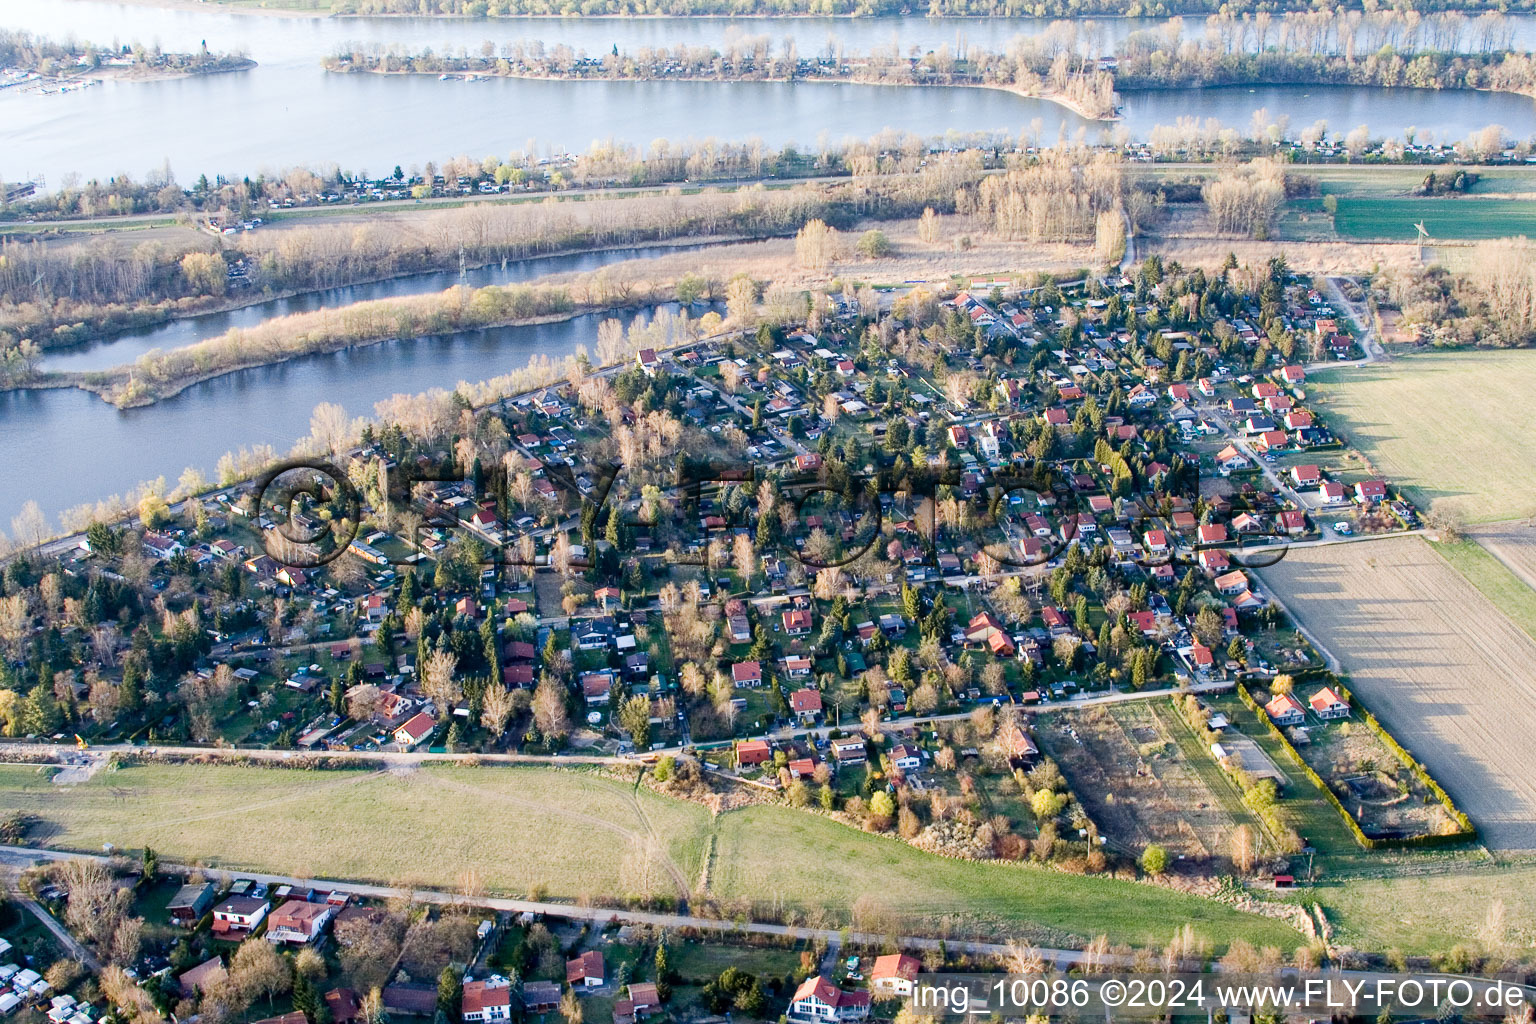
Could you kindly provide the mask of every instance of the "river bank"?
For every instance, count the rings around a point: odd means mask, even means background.
[[[524,81],[609,81],[702,81],[706,83],[728,83],[742,81],[783,84],[853,84],[857,86],[899,86],[903,88],[987,89],[995,89],[1032,100],[1043,100],[1088,121],[1111,123],[1121,120],[1120,114],[1099,112],[1076,98],[1058,91],[1032,92],[1022,86],[998,81],[905,81],[886,78],[860,78],[853,75],[822,75],[812,78],[802,78],[791,75],[614,75],[610,77],[594,77],[590,75],[557,75],[526,71],[503,71],[475,69],[460,72],[412,71],[408,69],[334,67],[327,61],[322,65],[333,74],[359,74],[410,77],[417,75],[440,77],[445,74],[483,75],[489,78],[513,78]]]
[[[430,279],[461,269],[457,261],[411,268],[399,272],[370,275],[319,288],[296,288],[254,291],[248,290],[222,296],[202,296],[165,301],[123,312],[120,319],[92,330],[87,338],[58,344],[58,332],[48,332],[35,339],[47,360],[49,356],[67,357],[134,332],[149,331],[206,317],[213,318],[264,305],[300,300],[395,282],[407,285],[414,278]],[[545,252],[502,259],[464,259],[463,271],[484,271],[499,265],[526,264],[588,256],[599,257],[610,254],[651,253],[664,256],[672,252],[743,243],[778,236],[770,235],[726,234],[695,237],[679,236],[631,243],[557,247]],[[333,308],[323,302],[314,308]],[[373,300],[348,298],[346,302]]]

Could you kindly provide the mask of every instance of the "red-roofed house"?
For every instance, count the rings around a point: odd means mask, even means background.
[[[765,763],[773,759],[773,750],[766,740],[760,738],[741,741],[737,746],[736,753],[739,766],[753,766]]]
[[[1350,705],[1346,702],[1330,687],[1324,687],[1315,693],[1310,699],[1309,704],[1314,714],[1321,719],[1335,719],[1349,717],[1351,710]]]
[[[812,628],[812,612],[808,609],[790,609],[782,612],[782,620],[785,633],[792,636],[809,634]]]
[[[485,980],[468,981],[463,984],[461,1007],[462,1020],[471,1024],[479,1022],[504,1021],[510,1019],[511,1012],[512,990],[510,982],[503,978],[490,978]]]
[[[868,1017],[872,1000],[868,992],[854,992],[844,991],[822,976],[816,975],[806,979],[794,993],[789,1009],[789,1018],[805,1021],[837,1021],[862,1020]]]
[[[1165,554],[1168,550],[1168,541],[1166,533],[1162,530],[1148,530],[1144,535],[1144,543],[1148,551],[1154,555]]]
[[[903,954],[890,954],[877,957],[870,972],[870,985],[873,990],[883,995],[904,997],[912,994],[917,976],[921,969],[921,961],[915,957]]]
[[[760,662],[756,661],[734,663],[732,667],[732,678],[735,685],[751,687],[756,687],[762,684],[762,674]]]
[[[408,750],[418,745],[432,733],[436,724],[432,718],[424,712],[419,712],[400,726],[394,731],[393,738],[402,749]]]
[[[1218,523],[1213,524],[1202,524],[1198,529],[1198,541],[1203,544],[1218,544],[1226,542],[1228,538],[1226,525]]]
[[[1367,504],[1371,502],[1384,500],[1386,496],[1386,483],[1382,480],[1368,480],[1355,484],[1355,497],[1357,502]]]
[[[1288,693],[1274,696],[1265,707],[1266,712],[1275,724],[1282,727],[1302,724],[1305,719],[1305,710],[1298,699],[1294,695]]]
[[[1320,468],[1316,465],[1299,465],[1291,468],[1290,475],[1297,486],[1312,486],[1321,482],[1322,477]]]
[[[604,982],[605,962],[602,952],[594,950],[583,953],[574,959],[567,961],[567,983],[574,986],[579,984],[589,987],[601,986]]]
[[[812,718],[822,712],[823,706],[821,695],[819,691],[808,688],[803,688],[791,693],[789,700],[791,711],[804,719]]]

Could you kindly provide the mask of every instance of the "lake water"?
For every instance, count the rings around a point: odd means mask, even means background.
[[[801,53],[821,52],[832,35],[848,50],[972,45],[998,47],[1015,35],[1043,32],[1048,23],[1033,19],[516,19],[489,21],[283,18],[223,11],[176,11],[84,0],[0,0],[0,26],[106,44],[140,42],[172,50],[243,50],[261,64],[247,73],[154,82],[117,82],[60,96],[0,89],[0,180],[43,176],[54,187],[70,176],[142,175],[167,163],[183,183],[205,174],[245,175],[302,165],[378,172],[451,156],[576,151],[607,137],[647,146],[654,139],[750,139],[809,147],[893,128],[924,136],[995,131],[1053,141],[1061,130],[1097,138],[1107,130],[1050,104],[991,90],[768,83],[466,82],[432,78],[328,75],[318,61],[344,44],[470,50],[529,38],[598,52],[686,42],[717,45],[741,36],[793,37]],[[313,406],[331,400],[362,416],[387,395],[488,378],[524,365],[532,354],[562,355],[595,341],[598,318],[374,346],[229,375],[146,409],[119,411],[90,394],[68,390],[0,394],[0,525],[32,497],[51,515],[162,475],[172,482],[190,464],[210,473],[222,453],[263,442],[283,451],[306,432]],[[1335,133],[1366,123],[1379,136],[1416,128],[1420,139],[1458,139],[1491,122],[1522,138],[1536,133],[1536,101],[1524,97],[1372,89],[1286,87],[1127,94],[1124,127],[1134,138],[1182,118],[1212,118],[1243,130],[1256,108],[1289,118],[1294,131],[1323,118]],[[49,369],[96,369],[129,361],[153,347],[172,348],[285,313],[446,287],[457,278],[448,273],[268,302],[242,310],[169,324],[47,357]],[[588,269],[630,254],[586,254],[485,269],[471,276],[474,283],[519,280],[542,273]],[[1109,19],[1080,25],[1074,45],[1089,54],[1107,53],[1132,31],[1165,25],[1162,19]],[[1536,43],[1536,18],[1510,18],[1518,45]],[[1198,37],[1201,19],[1185,19],[1185,37]]]
[[[257,303],[234,310],[181,319],[152,327],[129,331],[93,342],[48,352],[41,367],[49,371],[100,371],[128,363],[153,349],[170,350],[222,335],[232,328],[251,328],[271,318],[329,308],[336,308],[358,302],[438,292],[460,284],[473,287],[521,282],[548,275],[592,271],[620,261],[654,256],[662,252],[698,251],[708,245],[686,245],[661,248],[625,248],[516,260],[467,270],[461,277],[457,272],[435,272],[309,293]]]
[[[454,51],[533,38],[596,52],[684,42],[719,44],[734,36],[794,37],[803,54],[825,49],[830,34],[854,51],[885,45],[927,48],[943,43],[999,47],[1014,35],[1042,32],[1048,24],[1038,19],[511,19],[494,21],[288,18],[214,11],[173,11],[80,0],[0,0],[0,25],[106,43],[138,40],[172,50],[244,50],[261,65],[246,73],[155,82],[116,82],[64,95],[0,90],[0,178],[43,177],[55,185],[71,172],[97,178],[125,172],[137,176],[168,163],[180,180],[281,170],[299,164],[378,172],[466,153],[476,156],[577,151],[608,137],[647,146],[653,139],[760,139],[773,147],[792,141],[805,148],[894,128],[925,136],[997,131],[1019,136],[1038,120],[1044,140],[1082,129],[1095,139],[1106,130],[1047,103],[993,90],[859,86],[843,84],[440,81],[434,77],[327,75],[318,60],[346,42]],[[1459,139],[1483,125],[1498,122],[1522,139],[1536,133],[1536,101],[1522,97],[1352,89],[1277,88],[1129,94],[1124,126],[1134,138],[1184,116],[1215,117],[1240,130],[1259,106],[1300,126],[1323,116],[1339,132],[1363,123],[1384,136],[1415,126],[1421,138]],[[1106,53],[1131,31],[1163,24],[1159,19],[1109,19],[1080,25],[1082,49]],[[1518,43],[1536,43],[1536,18],[1511,17]],[[1199,36],[1200,19],[1185,20],[1185,37]]]
[[[73,389],[0,392],[0,528],[5,528],[27,499],[37,500],[52,521],[62,510],[131,489],[141,482],[164,476],[172,488],[185,467],[197,466],[212,480],[217,459],[226,452],[265,443],[283,453],[308,432],[311,413],[320,402],[337,402],[353,415],[372,415],[375,402],[397,393],[413,393],[487,379],[526,366],[531,356],[543,353],[556,360],[584,345],[593,350],[599,324],[611,314],[592,314],[550,324],[501,328],[377,345],[301,358],[278,365],[246,370],[196,385],[172,398],[141,409],[120,410],[89,393]],[[645,312],[618,317],[627,323]]]

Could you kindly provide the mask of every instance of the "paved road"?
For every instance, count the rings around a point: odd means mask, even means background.
[[[94,971],[101,969],[102,964],[92,952],[82,944],[40,904],[19,887],[18,880],[19,871],[30,864],[22,863],[19,858],[7,858],[0,855],[0,863],[5,865],[7,877],[7,887],[13,900],[39,920],[72,956]],[[44,859],[68,859],[48,857]]]
[[[612,921],[674,929],[689,927],[710,931],[805,938],[826,942],[829,947],[846,940],[863,945],[883,945],[889,936],[881,934],[796,927],[762,922],[721,920],[685,914],[670,914],[485,896],[457,894],[428,889],[408,889],[318,878],[307,878],[241,871],[233,874],[272,885],[318,886],[373,899],[410,899],[420,903],[479,907],[518,914],[526,912],[569,919],[606,923]],[[1010,947],[1005,944],[948,940],[911,936],[896,940],[905,948],[925,950],[947,949],[980,954],[1006,954]],[[28,848],[0,847],[0,861],[21,868],[41,862],[58,862],[82,857],[105,861],[101,855]],[[1080,960],[1080,951],[1063,949],[1038,949],[1040,957],[1063,968]],[[183,873],[198,869],[161,862],[160,871]]]
[[[14,740],[0,743],[0,752],[28,756],[43,755],[58,758],[104,758],[115,752],[197,758],[231,758],[282,761],[312,756],[394,765],[408,765],[439,761],[456,762],[473,761],[491,764],[533,764],[558,766],[567,764],[636,765],[636,758],[575,753],[552,755],[462,752],[317,750],[313,752],[262,748],[116,744],[95,745],[83,753],[72,745],[55,743],[31,743]],[[1210,681],[1174,688],[1112,693],[1036,705],[1015,705],[1020,711],[1031,714],[1173,697],[1184,692],[1207,693],[1233,689],[1232,681]],[[939,715],[904,717],[881,722],[882,731],[889,733],[913,727],[967,719],[976,708]],[[837,727],[834,723],[816,726],[776,730],[766,736],[781,741],[796,738],[822,739]],[[654,747],[649,753],[660,755],[682,753],[684,746]]]

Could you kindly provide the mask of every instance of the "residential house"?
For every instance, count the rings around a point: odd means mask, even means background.
[[[782,613],[782,622],[785,633],[791,636],[796,636],[810,634],[812,627],[812,612],[808,609],[797,608],[787,610]]]
[[[1331,481],[1323,481],[1318,488],[1318,496],[1325,505],[1339,505],[1347,502],[1346,488],[1342,483]]]
[[[410,984],[393,984],[385,987],[382,992],[382,999],[385,1010],[393,1017],[402,1015],[431,1017],[435,1014],[437,1007],[437,989],[435,985]]]
[[[1010,760],[1016,763],[1030,763],[1039,757],[1039,749],[1033,741],[1020,726],[1014,725],[1002,739],[1002,745]]]
[[[1385,480],[1373,480],[1363,481],[1355,485],[1355,500],[1362,505],[1385,500],[1387,492]]]
[[[1282,727],[1301,725],[1305,720],[1305,710],[1301,703],[1292,693],[1275,695],[1265,706],[1266,713],[1275,724]]]
[[[805,980],[792,996],[788,1014],[791,1019],[820,1022],[862,1020],[868,1017],[872,1000],[869,992],[862,991],[852,992],[843,990],[822,976],[814,975]]]
[[[505,1021],[510,1019],[512,1007],[512,986],[507,979],[494,976],[483,980],[467,981],[463,983],[461,1003],[461,1019],[468,1024],[478,1024],[482,1022]]]
[[[1212,524],[1203,524],[1199,526],[1197,534],[1199,543],[1204,544],[1222,544],[1228,540],[1227,530],[1225,524],[1216,523]]]
[[[738,767],[750,767],[767,763],[773,759],[773,750],[771,746],[766,740],[760,738],[740,741],[736,749]]]
[[[921,969],[921,962],[918,958],[904,954],[887,954],[876,958],[869,975],[871,990],[885,997],[907,997],[913,993],[916,978]]]
[[[1245,456],[1234,446],[1229,444],[1216,455],[1216,464],[1219,469],[1229,471],[1244,468],[1250,465],[1249,459]]]
[[[760,661],[735,662],[731,669],[733,683],[738,686],[757,687],[762,684],[762,673]]]
[[[852,764],[863,763],[868,756],[863,738],[842,738],[831,741],[831,752],[834,759],[840,764]]]
[[[1299,487],[1315,486],[1321,482],[1322,476],[1320,468],[1316,465],[1299,465],[1291,468],[1290,474],[1295,484]]]
[[[419,712],[394,730],[393,737],[396,743],[404,750],[412,749],[428,738],[435,729],[436,724],[433,718],[425,712]]]
[[[605,978],[605,960],[601,951],[592,950],[566,962],[566,982],[573,986],[595,987],[603,985]]]
[[[561,998],[560,986],[556,983],[545,981],[524,981],[522,989],[522,999],[524,1010],[529,1014],[535,1014],[552,1012],[558,1008]]]
[[[323,997],[330,1014],[331,1024],[358,1024],[363,1020],[362,1001],[355,991],[348,987],[338,987],[325,992]]]
[[[228,979],[228,974],[221,958],[216,955],[180,975],[177,979],[182,995],[188,998],[195,998],[203,992]]]
[[[905,771],[911,771],[920,768],[922,763],[921,751],[914,746],[905,743],[894,746],[889,754],[891,763],[895,768]]]
[[[585,701],[588,706],[599,705],[606,705],[610,699],[615,680],[614,673],[610,670],[585,673],[580,677],[580,683]]]
[[[315,903],[294,899],[286,902],[270,915],[266,937],[268,941],[275,943],[308,944],[314,942],[322,933],[326,925],[335,915],[337,908],[326,903]]]
[[[822,697],[818,690],[807,688],[802,688],[791,693],[789,699],[791,711],[803,721],[809,721],[821,713],[823,709]]]
[[[1238,594],[1248,589],[1248,581],[1246,575],[1240,570],[1234,570],[1215,578],[1214,583],[1219,593],[1226,595]]]
[[[726,605],[727,632],[732,642],[737,643],[751,642],[752,637],[751,627],[746,608],[745,602],[739,599],[731,599]]]
[[[214,908],[212,929],[215,937],[231,940],[243,939],[261,925],[268,913],[269,905],[265,900],[254,897],[241,895],[231,897]]]
[[[1143,540],[1147,551],[1153,555],[1165,555],[1169,550],[1169,544],[1166,532],[1160,529],[1145,531]]]
[[[1314,714],[1321,719],[1336,719],[1349,717],[1351,710],[1350,705],[1340,697],[1338,693],[1331,687],[1323,687],[1312,696],[1308,702]]]
[[[789,655],[782,659],[780,663],[784,671],[786,678],[799,679],[810,676],[813,665],[812,659],[804,655]]]

